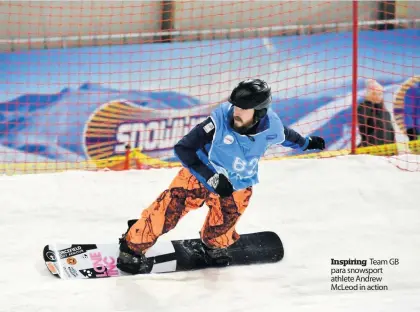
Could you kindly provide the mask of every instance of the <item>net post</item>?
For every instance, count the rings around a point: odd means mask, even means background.
[[[130,144],[127,144],[125,147],[125,153],[124,166],[124,170],[129,170],[130,168],[130,160],[131,148]]]
[[[173,1],[161,1],[161,31],[164,32],[168,31],[169,32],[173,30],[173,25],[174,5]],[[172,42],[172,37],[169,33],[168,35],[162,35],[160,39],[163,42],[169,43]]]
[[[352,86],[352,113],[351,136],[351,154],[356,154],[356,138],[357,116],[357,85],[358,69],[357,71],[358,63],[358,1],[354,0],[352,4],[353,12],[352,42]]]

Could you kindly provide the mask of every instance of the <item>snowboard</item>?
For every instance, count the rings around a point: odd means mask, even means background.
[[[122,271],[117,268],[117,260],[119,252],[118,239],[116,243],[92,244],[54,244],[46,245],[43,250],[43,257],[47,268],[53,276],[63,279],[87,279],[115,277],[133,275]],[[216,267],[221,266],[210,262],[200,247],[202,241],[198,238],[193,239],[175,240],[158,240],[145,254],[148,259],[148,269],[146,273],[138,273],[143,274],[165,273],[187,271]],[[269,231],[263,231],[254,233],[242,234],[237,242],[227,248],[231,260],[226,266],[235,266],[274,263],[282,260],[284,253],[282,241],[276,233]]]

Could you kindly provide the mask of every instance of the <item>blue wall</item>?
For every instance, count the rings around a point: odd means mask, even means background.
[[[169,109],[188,114],[190,108],[222,101],[227,97],[230,89],[240,80],[250,77],[260,77],[268,80],[274,91],[273,107],[287,124],[294,126],[304,134],[319,134],[326,137],[328,149],[348,147],[349,128],[351,124],[351,103],[348,98],[352,85],[352,33],[327,34],[292,37],[278,37],[267,39],[222,40],[166,44],[154,44],[27,51],[0,54],[0,146],[34,155],[38,154],[50,159],[74,161],[89,157],[86,147],[86,128],[92,119],[103,115],[103,129],[109,129],[110,146],[118,141],[118,127],[110,121],[115,117],[106,113],[106,104],[113,100],[124,100],[130,102],[134,116],[129,121],[147,122],[141,116],[143,108],[152,108],[165,111],[160,118],[167,118]],[[363,91],[365,78],[375,78],[387,88],[386,101],[392,105],[392,94],[402,82],[418,73],[420,45],[418,39],[420,30],[395,30],[383,32],[360,32],[359,37],[359,99]],[[207,113],[204,109],[193,114],[199,117]],[[160,156],[171,157],[170,148]],[[154,119],[158,121],[160,112],[156,111]],[[186,122],[185,127],[194,126]],[[114,148],[112,154],[118,154]]]

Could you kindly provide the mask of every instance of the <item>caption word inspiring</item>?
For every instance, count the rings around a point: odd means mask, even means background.
[[[398,266],[400,262],[398,258],[392,258],[384,260],[378,260],[370,257],[368,260],[363,260],[351,259],[343,260],[331,259],[331,291],[381,291],[389,289],[384,280],[384,274],[387,268],[391,266]]]

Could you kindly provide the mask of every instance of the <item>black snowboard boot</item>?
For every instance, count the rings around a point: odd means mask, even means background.
[[[194,263],[193,267],[196,268],[212,266],[217,266],[217,267],[229,265],[232,259],[229,254],[227,249],[217,248],[210,248],[201,240],[196,239],[192,240],[187,239],[182,241],[183,250],[191,263]]]
[[[210,264],[214,266],[228,266],[232,259],[232,258],[229,254],[227,248],[211,248],[207,246],[207,245],[203,243],[204,250],[207,256],[209,263]]]
[[[126,240],[126,236],[129,230],[133,224],[137,222],[137,220],[128,220],[128,228],[126,232],[122,236],[119,240],[120,246],[120,251],[119,255],[117,259],[117,268],[127,273],[134,274],[149,273],[151,269],[151,264],[149,264],[147,259],[144,254],[139,254],[135,252],[129,248]]]

